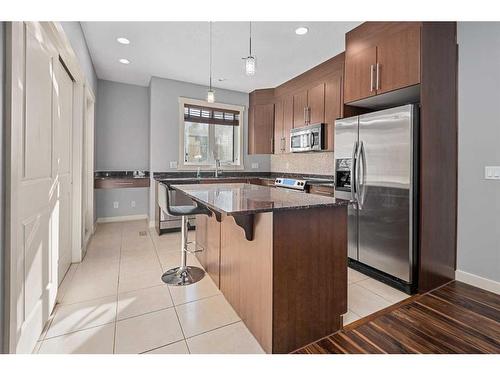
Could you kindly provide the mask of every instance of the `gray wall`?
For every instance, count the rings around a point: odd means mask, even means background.
[[[153,77],[150,84],[150,171],[154,172],[165,171],[171,171],[169,161],[178,161],[179,151],[179,110],[178,97],[184,97],[202,100],[206,99],[207,87],[190,83]],[[259,171],[270,171],[270,155],[248,155],[247,118],[247,113],[245,109],[243,126],[244,142],[243,162],[245,170]],[[238,105],[243,105],[247,109],[249,97],[247,93],[220,89],[215,89],[216,102]],[[151,192],[150,219],[154,218],[154,194]],[[256,161],[259,165],[259,169],[251,169],[251,164]]]
[[[66,35],[67,36],[78,59],[81,67],[95,95],[97,88],[97,78],[90,54],[87,45],[80,22],[60,22]]]
[[[96,170],[148,170],[149,166],[149,101],[148,88],[139,86],[102,80],[98,80],[97,99],[97,110],[95,134],[96,148]]]
[[[149,170],[149,93],[147,87],[125,84],[102,80],[98,80],[97,91],[97,110],[95,131],[96,151],[95,158],[97,171],[110,170]],[[134,215],[146,215],[148,211],[149,189],[145,188],[129,189],[97,189],[95,193],[97,218],[101,218]],[[114,208],[113,202],[118,202],[119,208]],[[131,203],[135,201],[135,208]]]
[[[0,353],[3,353],[4,335],[4,316],[4,286],[4,253],[5,249],[4,238],[4,226],[5,204],[5,143],[4,133],[5,129],[4,123],[5,119],[4,114],[5,92],[5,23],[0,21],[0,127],[1,125],[0,134]]]
[[[492,280],[500,282],[500,181],[484,180],[484,168],[487,164],[500,166],[500,70],[500,23],[472,22],[458,22],[459,59],[459,103],[458,200],[458,218],[457,269]]]
[[[178,97],[184,97],[202,100],[206,100],[207,87],[190,83],[153,77],[150,84],[151,111],[150,115],[151,147],[151,171],[170,171],[169,161],[178,161],[179,153],[179,108]],[[248,155],[247,118],[247,109],[244,113],[244,166],[246,170],[250,170],[252,161],[260,164],[258,170],[269,171],[271,158],[267,155]],[[230,90],[215,89],[216,101],[222,103],[238,105],[242,105],[248,108],[249,94]]]

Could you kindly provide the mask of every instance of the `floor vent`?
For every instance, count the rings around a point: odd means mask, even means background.
[[[145,231],[140,231],[139,234],[139,236],[147,236],[147,232]]]

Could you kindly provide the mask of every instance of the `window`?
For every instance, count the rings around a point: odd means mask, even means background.
[[[197,101],[180,98],[180,109],[182,113],[182,117],[180,130],[181,134],[180,160],[181,167],[204,167],[213,168],[216,160],[220,160],[222,168],[229,168],[240,167],[242,158],[241,151],[242,126],[239,125],[242,117],[242,107],[217,104],[212,108],[208,103]]]

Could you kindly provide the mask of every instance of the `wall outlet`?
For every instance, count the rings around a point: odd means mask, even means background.
[[[119,202],[118,201],[114,201],[113,204],[113,206],[116,210],[119,206]]]
[[[134,208],[136,207],[136,202],[135,201],[131,201],[131,207]]]
[[[170,168],[173,169],[177,169],[178,165],[177,161],[170,161]]]
[[[252,163],[251,166],[252,169],[258,169],[259,167],[259,163]]]
[[[485,179],[490,180],[500,180],[500,166],[486,166],[485,169]]]

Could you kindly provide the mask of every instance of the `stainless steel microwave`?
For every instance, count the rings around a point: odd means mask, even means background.
[[[298,128],[292,129],[290,135],[290,143],[291,151],[295,152],[319,151],[324,149],[324,123],[317,123],[319,124],[310,125]]]

